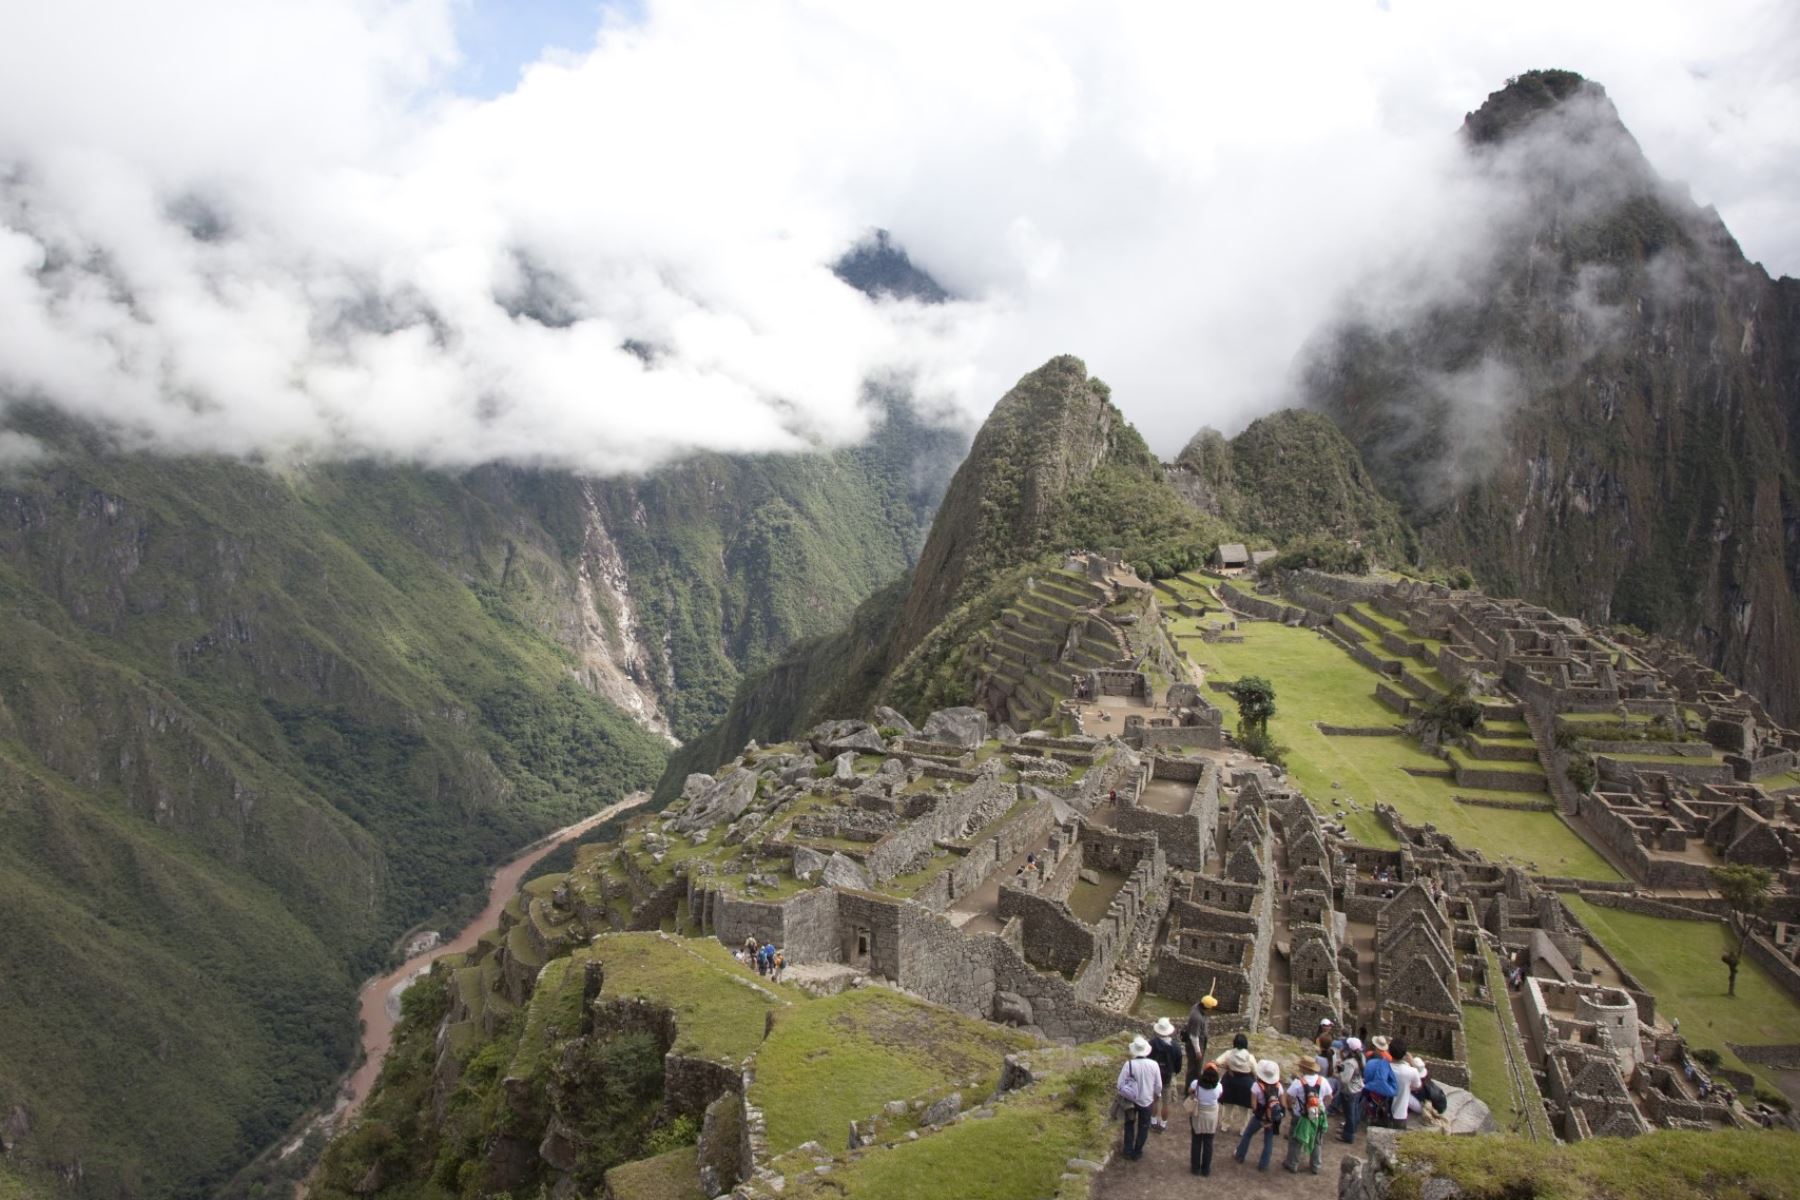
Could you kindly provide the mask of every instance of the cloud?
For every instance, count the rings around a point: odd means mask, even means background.
[[[1055,353],[1080,353],[1165,454],[1205,422],[1230,427],[1285,399],[1293,354],[1373,269],[1415,296],[1456,284],[1491,225],[1468,218],[1487,204],[1451,136],[1462,115],[1509,75],[1532,66],[1572,66],[1605,83],[1655,161],[1719,206],[1752,255],[1797,267],[1795,22],[1778,4],[1457,5],[1150,6],[669,2],[600,24],[591,47],[534,64],[511,93],[478,101],[448,90],[461,60],[452,0],[69,1],[14,13],[0,66],[0,395],[52,404],[111,428],[126,445],[282,457],[383,456],[451,466],[504,458],[607,472],[637,470],[696,449],[779,451],[857,440],[875,419],[866,384],[900,382],[941,419],[974,420],[1019,375]],[[962,299],[944,306],[867,298],[831,276],[830,262],[878,225]]]

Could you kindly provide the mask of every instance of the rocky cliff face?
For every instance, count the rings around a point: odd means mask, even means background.
[[[995,406],[951,482],[920,558],[896,631],[898,643],[911,647],[932,630],[966,594],[999,569],[1037,554],[1064,497],[1106,464],[1154,478],[1160,472],[1142,439],[1112,404],[1108,387],[1088,374],[1081,359],[1060,355],[1021,379]]]
[[[1493,252],[1458,296],[1422,307],[1401,321],[1363,313],[1322,341],[1306,372],[1308,400],[1339,423],[1418,529],[1427,555],[1468,563],[1495,592],[1522,595],[1599,622],[1624,622],[1674,637],[1760,695],[1789,721],[1800,715],[1800,466],[1794,441],[1800,417],[1800,285],[1747,262],[1719,218],[1655,175],[1600,87],[1568,72],[1532,72],[1493,95],[1464,125],[1467,148],[1493,188],[1493,231]]]

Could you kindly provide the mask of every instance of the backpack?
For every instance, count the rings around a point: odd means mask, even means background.
[[[1260,1083],[1256,1084],[1263,1089],[1261,1101],[1252,1108],[1256,1115],[1264,1124],[1278,1127],[1285,1113],[1285,1107],[1282,1101],[1279,1084],[1267,1085]]]
[[[1302,1115],[1310,1121],[1324,1118],[1324,1108],[1322,1096],[1322,1081],[1308,1084],[1303,1079],[1302,1084],[1301,1109]]]
[[[1364,1086],[1367,1091],[1391,1100],[1397,1088],[1397,1079],[1394,1074],[1391,1063],[1386,1059],[1377,1056],[1367,1059],[1364,1068]]]
[[[1442,1087],[1434,1080],[1427,1080],[1424,1089],[1425,1097],[1435,1111],[1441,1115],[1447,1110],[1447,1095]]]

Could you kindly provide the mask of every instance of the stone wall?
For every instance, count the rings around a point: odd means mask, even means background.
[[[1800,1000],[1800,967],[1780,953],[1776,947],[1760,934],[1753,934],[1746,944],[1746,952],[1750,958],[1762,965],[1782,988],[1797,1000]]]
[[[1022,922],[1024,955],[1033,966],[1071,976],[1096,956],[1097,944],[1095,930],[1075,917],[1064,902],[1003,884],[1000,889],[998,915],[1003,922],[1017,918]]]

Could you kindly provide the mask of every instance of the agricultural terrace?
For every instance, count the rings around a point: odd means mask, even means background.
[[[1286,751],[1287,768],[1298,785],[1317,806],[1338,806],[1352,798],[1358,807],[1347,810],[1346,824],[1352,836],[1371,845],[1395,845],[1372,811],[1377,801],[1393,805],[1409,822],[1427,822],[1497,862],[1510,861],[1547,876],[1618,880],[1617,872],[1553,813],[1480,807],[1455,803],[1453,796],[1517,803],[1533,794],[1458,787],[1451,779],[1410,775],[1404,768],[1442,772],[1449,765],[1400,732],[1391,737],[1326,736],[1316,723],[1344,726],[1400,726],[1400,717],[1375,699],[1374,688],[1380,677],[1314,631],[1270,622],[1244,621],[1239,624],[1242,643],[1202,642],[1198,637],[1199,621],[1171,616],[1169,624],[1192,659],[1203,667],[1209,680],[1228,681],[1253,673],[1269,679],[1276,692],[1277,713],[1269,729]],[[1232,720],[1236,708],[1228,695],[1208,692]]]
[[[1772,979],[1762,966],[1746,956],[1739,973],[1736,997],[1726,995],[1727,972],[1719,957],[1731,947],[1731,934],[1721,922],[1664,919],[1593,905],[1572,894],[1563,901],[1656,999],[1659,1019],[1680,1018],[1682,1033],[1693,1047],[1717,1049],[1727,1067],[1752,1073],[1765,1088],[1785,1085],[1790,1097],[1799,1101],[1800,1079],[1791,1071],[1785,1081],[1769,1068],[1742,1062],[1731,1049],[1731,1042],[1747,1045],[1800,1043],[1800,1005]]]

